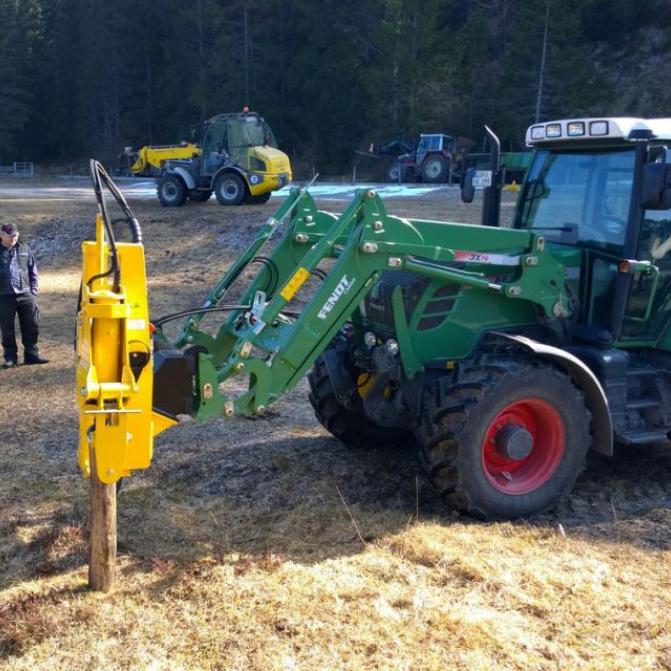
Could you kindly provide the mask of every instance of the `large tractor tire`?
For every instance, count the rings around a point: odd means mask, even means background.
[[[206,202],[211,198],[212,192],[208,190],[208,191],[193,190],[188,193],[188,197],[190,201],[197,202]]]
[[[157,185],[157,193],[160,203],[166,207],[177,207],[181,206],[185,203],[187,195],[186,187],[182,179],[176,175],[167,175],[160,178]]]
[[[271,196],[271,192],[270,191],[263,194],[254,196],[250,194],[247,194],[244,199],[245,204],[263,204],[267,203]]]
[[[444,183],[448,180],[449,174],[449,162],[448,158],[439,154],[435,154],[427,157],[423,162],[421,168],[421,173],[422,181],[426,183]]]
[[[214,192],[219,204],[227,206],[232,206],[241,204],[245,198],[246,190],[243,180],[237,173],[231,172],[220,175],[216,180],[214,186]]]
[[[569,493],[583,467],[590,442],[590,415],[585,406],[583,395],[567,375],[550,366],[530,361],[515,359],[493,365],[473,367],[463,372],[456,383],[446,378],[437,381],[425,394],[420,424],[416,432],[419,448],[420,462],[432,485],[450,505],[462,511],[484,519],[511,519],[530,516],[548,509]]]
[[[337,400],[324,358],[320,355],[308,377],[310,388],[309,400],[313,408],[317,419],[329,432],[344,443],[361,448],[370,448],[408,443],[415,444],[412,434],[401,430],[378,426],[369,420],[363,413],[363,409],[347,408]]]

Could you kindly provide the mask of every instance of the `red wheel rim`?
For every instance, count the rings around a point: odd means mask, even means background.
[[[565,450],[565,427],[560,415],[552,404],[537,398],[526,398],[508,405],[498,412],[487,428],[482,445],[482,465],[487,478],[494,488],[501,492],[511,495],[521,495],[530,493],[544,485],[552,476],[558,468]],[[520,459],[512,459],[502,451],[497,443],[500,430],[511,425],[525,429],[531,435],[532,443],[530,454]]]

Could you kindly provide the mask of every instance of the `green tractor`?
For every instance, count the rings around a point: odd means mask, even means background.
[[[545,511],[570,492],[590,450],[612,456],[615,444],[630,446],[670,440],[671,416],[671,170],[667,145],[671,140],[671,119],[602,118],[565,120],[533,125],[526,134],[533,155],[510,225],[499,226],[499,191],[502,179],[494,151],[491,170],[466,174],[463,195],[468,201],[476,184],[486,188],[482,226],[402,218],[388,214],[377,193],[364,189],[340,216],[318,210],[307,189],[295,189],[212,291],[202,307],[155,320],[152,421],[174,422],[183,413],[198,418],[259,414],[308,374],[311,404],[320,423],[337,438],[356,447],[396,444],[416,452],[430,483],[453,508],[484,518],[517,518]],[[262,268],[234,304],[226,301],[227,291],[253,262]],[[226,314],[214,336],[199,326],[203,317],[212,313]],[[171,319],[187,316],[179,336],[169,339],[162,328]],[[241,393],[232,392],[226,381],[242,374],[248,381]],[[284,232],[271,252],[260,256],[261,247],[282,228]],[[295,298],[312,283],[318,281],[299,310]]]

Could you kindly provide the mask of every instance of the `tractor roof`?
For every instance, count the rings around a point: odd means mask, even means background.
[[[260,120],[261,116],[256,112],[251,112],[244,112],[224,113],[218,114],[206,120],[204,123],[208,125],[219,122],[227,120],[237,120],[249,118],[251,119]]]
[[[535,124],[529,127],[526,134],[526,144],[531,147],[544,146],[556,146],[572,144],[577,145],[584,143],[599,144],[617,144],[621,145],[643,140],[653,139],[663,141],[671,141],[671,118],[648,119],[624,117],[597,117],[595,118],[580,118],[551,121]]]

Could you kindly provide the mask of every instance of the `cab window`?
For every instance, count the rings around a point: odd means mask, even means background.
[[[614,254],[619,254],[624,244],[632,187],[634,164],[634,149],[626,149],[621,151],[602,153],[555,153],[541,150],[536,154],[525,183],[517,210],[516,227],[535,229],[542,233],[548,240],[598,249]]]
[[[217,153],[227,150],[227,128],[225,122],[212,124],[207,130],[203,145],[203,154],[207,155],[211,153]]]

